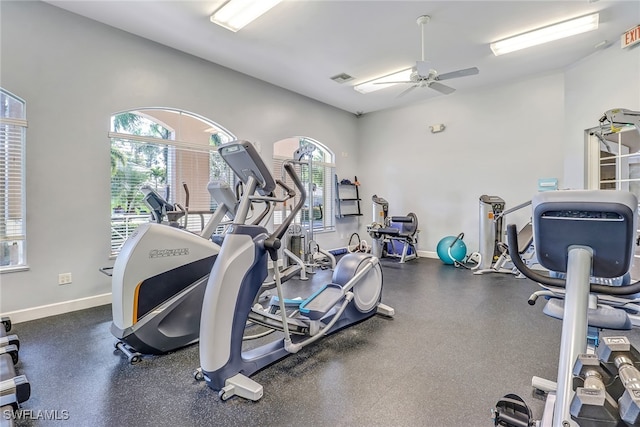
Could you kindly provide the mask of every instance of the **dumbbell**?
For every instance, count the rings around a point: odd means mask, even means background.
[[[0,324],[1,322],[4,327],[6,333],[10,331],[12,327],[12,323],[9,317],[2,316],[1,318],[0,316]]]
[[[595,354],[582,354],[577,357],[573,372],[575,381],[574,382],[575,393],[570,406],[570,413],[573,419],[582,427],[615,426],[622,426],[620,418],[618,405],[615,399],[606,391],[606,384],[611,383],[613,377],[609,370],[605,368]]]
[[[629,341],[626,337],[604,337],[601,344],[598,348],[598,355],[604,363],[615,366],[618,371],[618,376],[625,390],[621,397],[618,400],[619,411],[621,419],[629,426],[640,426],[640,372],[633,364],[640,360],[640,355],[635,348],[632,347]]]

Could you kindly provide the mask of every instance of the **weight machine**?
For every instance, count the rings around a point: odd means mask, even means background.
[[[388,216],[388,211],[389,203],[384,198],[372,195],[373,207],[373,223],[366,228],[373,241],[372,250],[372,254],[379,258],[387,256],[391,256],[400,258],[400,264],[417,257],[417,252],[416,248],[417,240],[417,236],[419,232],[417,216],[411,212],[404,216]]]
[[[482,195],[479,200],[479,212],[480,220],[478,264],[472,268],[476,275],[491,273],[497,273],[516,274],[519,278],[523,277],[514,267],[509,255],[509,250],[507,246],[502,240],[504,233],[504,217],[509,214],[531,205],[530,200],[505,210],[505,201],[497,196]],[[518,233],[519,241],[518,253],[531,264],[535,263],[535,252],[533,246],[533,233],[532,226],[529,221]]]
[[[303,145],[293,153],[293,158],[284,162],[282,172],[282,182],[286,181],[285,165],[298,166],[304,178],[303,168],[307,169],[307,181],[303,180],[308,196],[306,205],[301,209],[298,224],[295,218],[288,228],[283,248],[283,268],[280,275],[284,282],[298,273],[300,280],[308,280],[307,274],[313,274],[316,268],[334,268],[336,264],[336,259],[331,253],[321,248],[314,239],[314,222],[315,210],[313,204],[313,196],[315,184],[313,182],[313,153],[317,147],[311,145]],[[319,263],[318,254],[322,254],[328,261],[324,263]],[[323,215],[322,205],[318,206],[321,219]],[[285,205],[283,211],[283,218],[287,214]],[[306,221],[307,225],[303,225]]]

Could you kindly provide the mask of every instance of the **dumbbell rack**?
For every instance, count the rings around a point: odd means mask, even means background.
[[[614,336],[612,337],[602,337],[596,353],[582,354],[578,356],[573,368],[573,388],[575,392],[570,407],[571,418],[581,427],[640,427],[640,370],[635,366],[640,366],[640,354],[625,336]],[[498,402],[494,411],[494,421],[496,426],[513,427],[543,426],[550,425],[551,419],[533,420],[531,411],[521,398],[515,395],[507,395]]]
[[[20,342],[16,334],[9,335],[7,334],[11,329],[12,325],[11,320],[7,317],[1,317],[0,322],[3,324],[0,327],[0,377],[3,381],[0,381],[0,426],[14,426],[15,411],[19,410],[19,405],[29,399],[31,391],[30,384],[25,375],[16,375],[15,365],[19,362],[18,352],[20,347]]]
[[[588,427],[595,426],[640,426],[640,371],[636,367],[640,362],[640,353],[631,345],[629,340],[623,336],[603,337],[595,355],[580,355],[574,366],[574,384],[575,394],[571,404],[571,416],[582,426]]]

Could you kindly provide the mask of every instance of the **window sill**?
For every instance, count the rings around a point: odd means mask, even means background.
[[[26,271],[30,270],[30,267],[27,265],[20,265],[18,266],[12,266],[4,267],[0,268],[0,274],[11,273],[17,272]]]

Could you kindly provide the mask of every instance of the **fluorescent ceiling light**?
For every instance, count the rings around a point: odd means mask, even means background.
[[[354,86],[355,90],[362,93],[367,93],[386,88],[390,87],[403,81],[409,81],[413,68],[409,68],[404,70],[388,75],[366,82]]]
[[[215,12],[210,18],[212,22],[230,30],[236,32],[281,2],[283,0],[230,0],[222,7]]]
[[[590,15],[562,22],[528,32],[496,42],[490,44],[491,49],[496,56],[552,41],[582,33],[593,30],[598,28],[599,16],[598,12]]]

